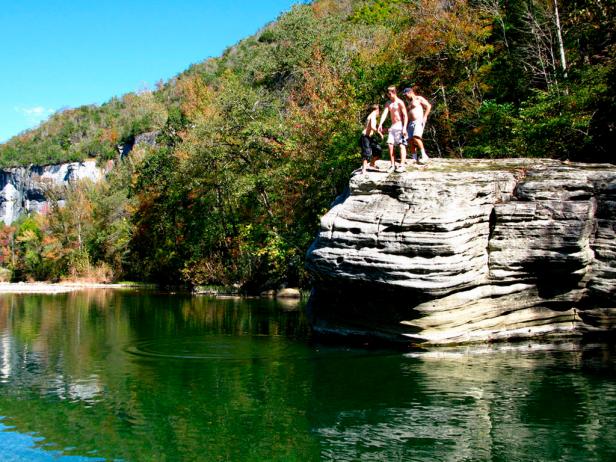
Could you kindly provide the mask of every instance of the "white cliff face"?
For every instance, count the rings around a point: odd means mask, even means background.
[[[84,161],[42,166],[36,166],[0,169],[0,219],[8,226],[24,213],[35,212],[44,212],[48,206],[46,192],[52,187],[63,187],[85,179],[95,182],[100,181],[113,166],[116,161],[108,161],[105,168],[98,167],[96,159],[89,159]],[[149,147],[156,146],[156,141],[159,131],[152,131],[136,135],[131,144],[118,147],[121,152],[120,158],[127,156],[136,149],[143,149]]]
[[[16,205],[21,203],[21,201],[19,192],[11,182],[7,182],[0,192],[0,201],[5,200],[0,203],[0,216],[6,225],[10,225],[14,221]]]
[[[101,168],[97,167],[95,158],[81,162],[75,162],[55,165],[12,168],[0,170],[0,217],[8,226],[23,213],[44,211],[47,205],[46,192],[50,187],[66,186],[81,180],[88,179],[95,182],[104,177],[105,171]]]
[[[403,174],[369,173],[351,178],[348,196],[341,199],[322,219],[320,233],[307,254],[307,268],[315,275],[315,287],[309,308],[314,328],[321,332],[377,336],[414,343],[456,343],[548,335],[578,335],[589,332],[612,331],[616,326],[616,167],[608,165],[563,164],[557,161],[524,159],[485,161],[435,159],[427,168],[411,167]]]

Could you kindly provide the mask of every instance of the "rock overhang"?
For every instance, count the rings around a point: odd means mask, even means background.
[[[307,256],[307,268],[316,277],[310,311],[316,331],[371,334],[404,342],[411,336],[414,342],[453,343],[551,335],[574,335],[601,330],[616,323],[611,310],[616,304],[616,168],[609,164],[572,164],[546,159],[452,160],[435,159],[426,167],[409,167],[406,173],[371,172],[352,177],[347,192],[322,219],[320,231]],[[456,327],[438,320],[444,317],[424,310],[426,303],[451,305],[451,300],[457,300],[454,308]],[[373,306],[394,303],[396,316],[391,319],[375,317]],[[575,314],[583,310],[602,313],[586,317]],[[405,326],[413,326],[412,332],[404,332]]]

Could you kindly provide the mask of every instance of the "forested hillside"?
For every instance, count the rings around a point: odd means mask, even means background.
[[[28,217],[1,232],[2,264],[16,278],[50,279],[65,277],[127,278],[189,284],[240,284],[247,292],[288,284],[306,284],[302,260],[322,214],[347,183],[351,171],[359,165],[358,135],[369,104],[384,103],[387,85],[414,86],[434,104],[424,140],[432,156],[469,157],[541,156],[580,161],[615,162],[608,146],[615,140],[615,0],[316,0],[309,4],[300,4],[255,35],[228,49],[221,57],[199,63],[153,90],[118,97],[99,107],[89,106],[59,112],[37,128],[19,135],[0,147],[1,166],[52,163],[87,158],[118,159],[120,150],[141,133],[158,131],[157,146],[133,151],[100,185],[83,184],[70,191],[66,208],[54,203],[47,215]]]

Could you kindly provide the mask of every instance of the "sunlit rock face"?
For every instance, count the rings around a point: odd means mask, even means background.
[[[98,167],[95,159],[77,162],[54,165],[11,168],[0,170],[0,218],[7,226],[25,212],[39,212],[44,211],[48,204],[46,196],[50,188],[66,186],[72,182],[87,179],[96,182],[104,176],[104,170]]]
[[[96,159],[89,159],[84,161],[42,166],[33,165],[26,167],[0,169],[0,220],[9,225],[16,220],[23,214],[32,212],[45,213],[49,205],[47,195],[51,188],[59,191],[62,198],[62,188],[86,179],[95,182],[103,178],[113,167],[118,160],[109,160],[102,167]],[[149,147],[156,146],[156,141],[159,131],[152,131],[136,135],[130,143],[117,146],[120,160],[135,151],[140,152]]]
[[[322,219],[320,232],[307,254],[307,267],[314,277],[314,290],[308,307],[311,320],[317,332],[375,337],[409,343],[464,343],[544,336],[577,335],[593,332],[614,332],[616,325],[616,167],[608,164],[566,164],[558,161],[521,159],[481,161],[435,159],[426,167],[410,166],[405,174],[374,172],[352,176],[348,190]]]

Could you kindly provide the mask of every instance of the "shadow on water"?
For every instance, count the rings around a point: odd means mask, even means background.
[[[3,295],[0,300],[0,461],[19,453],[22,460],[55,460],[64,455],[86,460],[170,461],[175,460],[384,460],[444,461],[449,460],[588,460],[616,460],[616,352],[611,344],[521,344],[408,352],[321,343],[312,337],[301,306],[283,306],[272,300],[221,299],[133,292],[94,291],[64,295]]]

